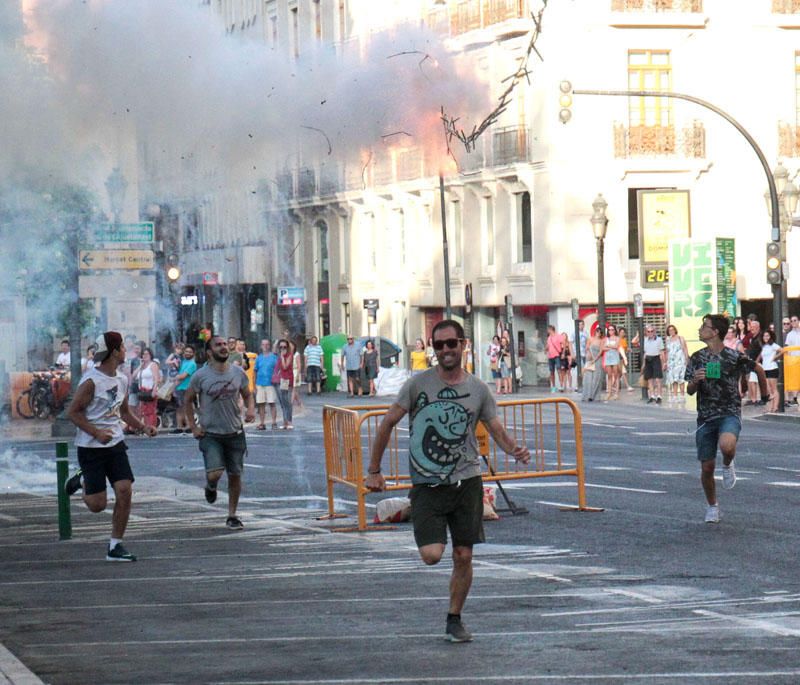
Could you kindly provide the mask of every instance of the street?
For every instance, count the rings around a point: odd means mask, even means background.
[[[58,543],[55,499],[39,486],[34,495],[5,490],[0,499],[0,583],[3,599],[0,640],[26,667],[47,683],[116,682],[338,683],[659,682],[795,683],[800,677],[796,643],[800,630],[800,599],[794,553],[800,520],[795,506],[800,472],[794,424],[746,420],[737,458],[739,481],[732,492],[720,490],[722,523],[706,525],[693,443],[693,413],[635,403],[584,405],[588,504],[606,509],[601,513],[564,512],[558,506],[576,503],[575,482],[537,481],[506,485],[510,496],[531,514],[486,523],[487,543],[476,548],[474,585],[463,618],[477,638],[469,645],[452,645],[442,640],[450,562],[428,569],[418,559],[409,525],[363,534],[328,532],[353,520],[317,521],[324,512],[324,464],[319,401],[315,397],[294,432],[250,432],[242,516],[246,530],[236,534],[224,529],[225,495],[213,507],[202,499],[202,465],[192,437],[167,435],[129,440],[136,477],[133,517],[125,540],[141,561],[126,566],[102,561],[110,516],[88,514],[77,497],[72,499],[73,540]],[[36,459],[51,460],[53,449],[49,442],[19,442],[11,447],[31,478],[36,478]],[[338,509],[353,512],[348,491],[337,489]]]

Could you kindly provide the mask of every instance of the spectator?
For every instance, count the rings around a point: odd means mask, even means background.
[[[255,377],[256,395],[255,400],[259,418],[258,430],[265,430],[266,406],[269,405],[273,430],[278,429],[276,404],[277,398],[277,393],[272,381],[273,376],[278,357],[272,350],[271,340],[265,339],[261,341],[261,350],[255,362]]]
[[[370,339],[366,341],[366,346],[364,352],[361,357],[361,367],[369,383],[369,396],[376,396],[375,380],[378,375],[378,354],[373,341]]]
[[[689,357],[688,349],[684,338],[678,334],[678,329],[671,324],[667,327],[666,354],[666,369],[665,378],[667,386],[669,402],[685,401],[684,391],[685,387],[685,372]]]
[[[65,339],[60,342],[60,351],[56,359],[55,366],[65,369],[69,369],[71,361],[70,346],[68,340]]]
[[[304,350],[306,374],[306,378],[308,385],[307,395],[311,395],[314,392],[321,394],[322,380],[323,348],[319,345],[317,336],[312,336],[309,343]]]
[[[194,411],[194,406],[185,406],[184,401],[185,393],[189,386],[191,377],[197,371],[197,364],[195,360],[195,349],[190,345],[185,345],[183,353],[183,359],[177,375],[174,377],[178,384],[173,393],[176,405],[176,428],[171,432],[176,433],[191,432],[190,425],[186,416],[187,411]]]
[[[556,384],[556,372],[562,348],[562,338],[556,332],[554,325],[547,325],[547,331],[548,335],[545,344],[548,362],[550,381],[550,388],[551,394],[561,390],[562,388]]]
[[[421,338],[417,338],[415,342],[415,349],[410,353],[411,363],[411,374],[415,375],[428,368],[428,362],[425,350],[425,346],[424,342]]]

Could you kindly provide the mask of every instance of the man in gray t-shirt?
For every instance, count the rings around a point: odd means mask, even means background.
[[[347,344],[342,348],[341,357],[341,364],[345,369],[347,377],[348,387],[348,396],[351,397],[357,394],[362,396],[362,389],[360,372],[363,349],[360,345],[356,343],[350,334],[347,338]]]
[[[479,454],[475,432],[477,421],[483,421],[498,446],[518,461],[528,463],[530,456],[527,448],[516,444],[496,415],[496,405],[487,385],[465,371],[461,364],[464,342],[464,330],[457,321],[445,320],[433,326],[432,339],[438,365],[409,379],[401,390],[395,402],[388,410],[375,435],[365,485],[371,491],[385,490],[385,481],[381,473],[381,460],[394,428],[408,412],[410,419],[409,462],[413,486],[410,495],[415,539],[422,559],[428,565],[437,564],[443,556],[449,529],[453,547],[453,568],[450,585],[450,603],[446,626],[446,638],[454,642],[472,641],[472,637],[461,621],[461,612],[471,585],[473,545],[484,541],[482,522],[483,495]]]
[[[229,349],[224,338],[216,335],[206,342],[207,364],[192,375],[185,397],[187,407],[192,407],[195,397],[200,397],[200,424],[196,424],[192,410],[186,413],[189,424],[203,454],[206,472],[205,496],[208,503],[215,503],[217,496],[217,485],[224,471],[228,473],[228,516],[226,522],[227,527],[236,530],[243,529],[243,524],[236,514],[241,488],[241,478],[246,450],[246,441],[242,423],[239,402],[240,396],[247,406],[245,421],[250,422],[255,421],[255,407],[247,376],[241,366],[229,364]]]

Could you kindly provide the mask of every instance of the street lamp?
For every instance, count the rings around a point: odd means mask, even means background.
[[[779,225],[779,233],[777,240],[780,246],[780,253],[781,267],[786,261],[786,236],[792,225],[792,219],[797,208],[800,192],[795,184],[789,180],[789,171],[779,162],[773,172],[774,181],[778,197],[778,222],[772,215],[772,200],[769,189],[764,194],[768,212],[773,221],[773,225]],[[779,336],[775,342],[782,344],[782,331],[779,331],[778,320],[788,316],[788,305],[787,286],[785,275],[781,272],[782,277],[779,284],[781,293],[780,304],[780,312],[775,322],[776,334]],[[775,236],[772,241],[777,241]]]
[[[598,299],[598,324],[601,330],[605,331],[606,322],[605,299],[604,276],[604,241],[606,236],[608,221],[606,214],[606,210],[608,205],[602,194],[598,194],[592,204],[593,212],[590,220],[597,244]]]

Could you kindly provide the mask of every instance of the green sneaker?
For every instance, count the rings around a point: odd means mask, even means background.
[[[136,562],[137,557],[126,550],[122,543],[118,543],[113,549],[109,548],[107,552],[106,561],[119,562]]]

